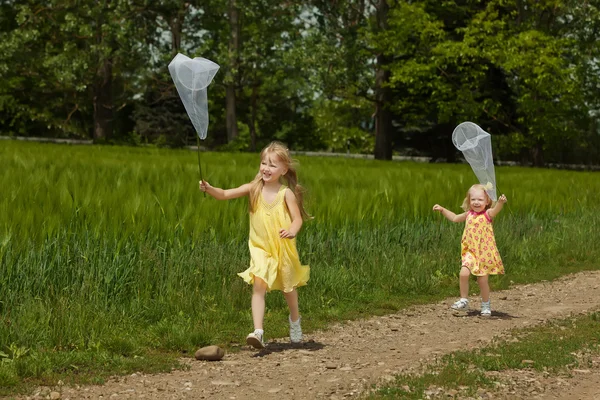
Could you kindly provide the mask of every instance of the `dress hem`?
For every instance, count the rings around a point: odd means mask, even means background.
[[[267,280],[263,277],[255,274],[251,272],[245,273],[243,272],[236,275],[240,276],[247,284],[252,285],[254,284],[254,278],[257,277],[262,280],[267,284],[267,292],[276,291],[281,291],[284,293],[290,293],[296,289],[303,286],[307,285],[308,280],[304,281],[299,281],[293,286],[291,290],[286,290],[286,288],[273,288],[268,285]]]
[[[503,275],[506,273],[503,271],[504,272],[487,273],[479,274],[479,275],[474,273],[472,270],[472,269],[465,265],[462,265],[461,268],[467,268],[470,272],[471,275],[479,277],[480,276],[499,275]]]

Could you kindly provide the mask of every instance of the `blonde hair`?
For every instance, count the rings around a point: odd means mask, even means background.
[[[476,184],[471,186],[467,192],[466,196],[462,203],[461,207],[464,211],[468,211],[471,209],[470,204],[470,195],[472,190],[482,190],[487,200],[485,210],[489,209],[493,206],[493,202],[492,200],[487,193],[485,189],[485,186],[481,184]]]
[[[304,194],[305,190],[298,182],[297,173],[295,167],[297,162],[291,158],[289,151],[282,142],[273,141],[262,150],[260,155],[262,160],[269,154],[274,154],[284,165],[287,171],[283,176],[289,189],[293,192],[297,200],[301,215],[304,220],[312,218],[304,209]],[[249,198],[249,211],[252,212],[256,209],[256,205],[258,201],[264,185],[260,171],[251,182]]]

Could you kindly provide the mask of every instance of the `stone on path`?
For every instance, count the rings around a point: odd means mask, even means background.
[[[225,351],[220,347],[215,345],[211,345],[198,349],[195,354],[195,358],[198,360],[217,361],[222,359],[225,355]]]

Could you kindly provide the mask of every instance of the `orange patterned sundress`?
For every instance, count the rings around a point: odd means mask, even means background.
[[[461,242],[461,250],[462,266],[467,267],[473,275],[478,276],[504,274],[504,267],[496,245],[492,224],[492,220],[486,211],[479,213],[469,210],[464,231]]]

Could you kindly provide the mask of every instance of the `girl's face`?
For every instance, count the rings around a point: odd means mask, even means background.
[[[260,172],[264,183],[278,182],[280,177],[286,173],[287,173],[287,169],[281,161],[277,155],[267,153],[261,161],[260,168]]]
[[[470,200],[470,207],[472,211],[479,213],[485,210],[488,203],[488,198],[484,190],[478,189],[474,189],[469,192]]]

